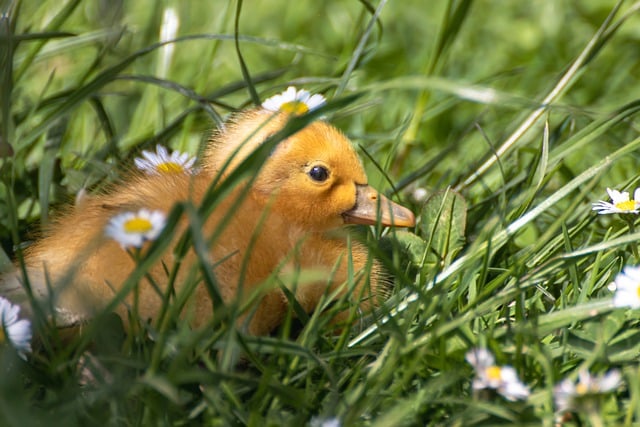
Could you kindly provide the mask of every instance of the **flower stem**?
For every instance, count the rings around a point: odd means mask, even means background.
[[[636,243],[632,242],[630,244],[636,263],[640,262],[640,255],[638,252],[638,248]],[[635,233],[635,229],[634,218],[633,217],[626,217],[629,228],[630,235],[631,234]]]

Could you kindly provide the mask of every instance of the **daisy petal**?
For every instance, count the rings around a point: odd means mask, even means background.
[[[26,358],[26,353],[31,351],[31,344],[32,334],[30,321],[25,319],[18,320],[18,315],[21,308],[17,305],[13,305],[7,298],[0,297],[0,345],[8,341],[16,350],[23,359]]]
[[[636,267],[626,266],[619,275],[618,274],[614,280],[615,291],[613,299],[613,303],[615,307],[624,308],[640,308],[640,267]]]

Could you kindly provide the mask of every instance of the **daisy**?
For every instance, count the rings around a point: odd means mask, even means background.
[[[640,266],[634,267],[628,266],[623,269],[621,273],[617,275],[610,287],[615,290],[613,301],[614,307],[621,307],[640,308]]]
[[[105,234],[118,242],[125,249],[131,247],[135,247],[140,248],[146,241],[153,240],[160,234],[166,223],[166,217],[164,213],[160,211],[150,211],[146,209],[141,209],[137,212],[126,212],[116,215],[110,220],[105,229]]]
[[[0,345],[9,342],[17,351],[22,358],[26,358],[25,353],[31,351],[31,341],[32,335],[30,321],[25,319],[18,320],[18,316],[20,309],[19,305],[14,305],[7,299],[0,297]]]
[[[529,388],[518,379],[515,369],[510,366],[496,366],[494,356],[487,350],[483,348],[479,348],[469,351],[466,356],[466,360],[476,369],[476,375],[472,386],[474,390],[487,389],[494,389],[500,394],[508,400],[513,401],[521,399],[526,399],[529,395]]]
[[[336,418],[331,418],[325,419],[317,417],[313,417],[310,421],[310,427],[340,427],[341,425],[340,421]]]
[[[309,112],[323,105],[326,101],[322,95],[316,94],[312,95],[307,91],[302,89],[297,91],[295,87],[289,86],[286,91],[280,94],[272,96],[263,102],[262,107],[267,110],[275,112],[284,112],[299,115]]]
[[[193,166],[195,162],[195,158],[186,153],[175,151],[169,154],[165,147],[158,145],[156,148],[156,153],[144,150],[142,153],[143,158],[136,158],[134,161],[136,166],[150,175],[175,174],[184,173],[189,174],[193,172]]]
[[[634,193],[634,198],[630,201],[628,192],[621,192],[607,188],[607,191],[612,201],[612,202],[599,201],[592,204],[592,210],[597,211],[599,214],[626,213],[638,214],[640,206],[640,188],[637,188]]]
[[[554,400],[556,405],[557,411],[564,412],[570,409],[579,409],[580,404],[584,401],[589,400],[597,396],[611,392],[618,388],[621,384],[621,373],[617,370],[612,370],[605,374],[600,376],[593,376],[586,370],[581,370],[579,374],[577,383],[569,379],[565,379],[554,387]]]

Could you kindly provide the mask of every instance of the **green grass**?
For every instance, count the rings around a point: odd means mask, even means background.
[[[615,368],[623,373],[623,386],[603,397],[595,412],[579,411],[566,425],[635,425],[640,422],[639,310],[612,309],[609,284],[625,265],[639,264],[633,220],[593,214],[590,203],[607,198],[606,187],[633,192],[639,181],[640,33],[639,3],[596,0],[531,2],[474,1],[348,1],[188,2],[47,0],[40,2],[3,2],[0,30],[0,271],[46,225],[57,208],[71,202],[79,190],[100,191],[131,163],[134,155],[159,143],[197,155],[211,132],[230,112],[247,107],[293,84],[346,102],[330,114],[330,121],[349,135],[359,149],[372,184],[421,214],[414,233],[365,230],[367,240],[395,274],[394,294],[370,323],[337,336],[329,333],[325,318],[315,314],[294,335],[290,321],[271,337],[248,337],[229,327],[235,308],[205,331],[192,331],[182,322],[169,322],[162,328],[125,335],[118,320],[107,315],[87,327],[82,337],[66,340],[46,326],[41,346],[25,363],[8,348],[0,352],[0,425],[308,425],[337,417],[343,425],[554,425],[553,385],[585,368],[597,374]],[[526,401],[510,402],[499,396],[472,392],[473,368],[464,360],[467,350],[480,346],[490,348],[499,364],[511,364],[533,393]],[[171,63],[165,70],[161,64],[160,26],[164,7],[175,7],[181,22]],[[102,368],[94,372],[95,379],[83,384],[78,368],[89,347]],[[411,197],[418,188],[432,196],[426,204]],[[194,224],[200,215],[187,206]]]

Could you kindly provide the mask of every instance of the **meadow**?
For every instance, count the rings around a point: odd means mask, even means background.
[[[126,334],[119,319],[107,313],[70,338],[41,318],[32,321],[38,340],[24,359],[0,336],[0,425],[94,425],[323,426],[640,425],[640,274],[631,268],[640,263],[638,220],[640,125],[640,2],[599,0],[517,2],[457,0],[203,1],[14,0],[0,2],[0,271],[6,271],[54,216],[82,192],[99,192],[118,180],[140,152],[160,144],[198,156],[213,130],[235,111],[254,106],[291,85],[324,95],[329,101],[326,118],[353,140],[373,186],[414,211],[419,219],[414,230],[361,227],[356,231],[395,278],[391,296],[373,315],[336,334],[323,314],[288,320],[270,336],[252,337],[233,327],[234,308],[209,331],[193,330],[176,316],[161,329],[145,324]],[[614,202],[602,211],[592,210],[598,201]]]

